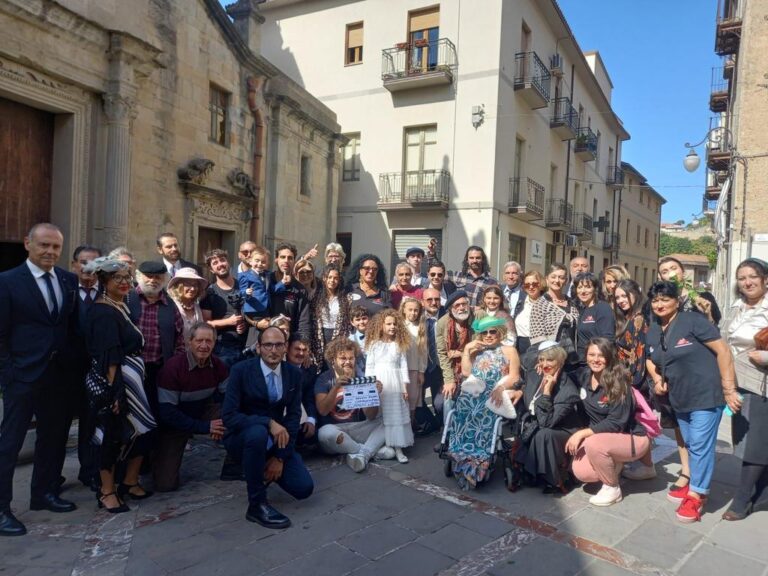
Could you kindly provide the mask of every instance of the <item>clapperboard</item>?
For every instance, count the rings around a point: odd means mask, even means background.
[[[358,377],[351,379],[349,383],[344,386],[344,393],[341,408],[345,410],[350,410],[362,408],[377,407],[380,405],[379,395],[376,385],[376,376]]]

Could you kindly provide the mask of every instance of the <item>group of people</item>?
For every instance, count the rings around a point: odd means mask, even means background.
[[[312,450],[344,456],[349,468],[361,473],[372,459],[395,459],[404,465],[416,437],[433,432],[452,413],[449,453],[452,471],[462,488],[472,488],[489,477],[495,405],[511,402],[516,408],[514,460],[521,484],[542,484],[547,491],[566,492],[574,479],[603,485],[590,502],[605,506],[620,501],[619,475],[642,480],[656,475],[650,456],[651,438],[637,414],[637,392],[661,410],[663,426],[675,429],[683,472],[668,493],[682,521],[698,521],[709,490],[718,422],[726,404],[732,412],[736,451],[743,461],[742,485],[724,517],[734,521],[766,505],[768,477],[765,374],[768,356],[753,339],[768,324],[768,264],[751,258],[736,270],[740,298],[728,313],[720,336],[720,313],[712,295],[689,290],[681,263],[669,258],[660,260],[660,278],[645,295],[622,266],[608,266],[596,277],[584,257],[550,267],[546,275],[507,262],[500,282],[492,277],[484,250],[471,245],[458,271],[447,271],[434,246],[410,247],[390,278],[379,256],[364,253],[345,266],[347,256],[339,243],[300,256],[292,243],[279,243],[272,253],[251,241],[241,244],[235,262],[224,249],[214,249],[205,254],[206,271],[182,259],[178,238],[167,232],[157,238],[158,259],[138,263],[123,246],[106,255],[97,247],[82,244],[74,252],[69,272],[57,266],[65,240],[56,225],[36,224],[24,240],[29,259],[0,276],[0,379],[4,410],[0,436],[0,535],[23,535],[27,529],[11,512],[13,470],[33,414],[37,432],[30,509],[69,513],[76,505],[62,497],[65,448],[72,419],[78,418],[79,480],[95,492],[97,505],[114,514],[130,510],[128,503],[180,488],[184,451],[192,435],[205,435],[227,448],[220,479],[246,481],[248,497],[247,519],[270,528],[287,528],[291,521],[267,502],[268,485],[274,482],[297,499],[309,498],[315,485],[301,455]],[[362,407],[347,404],[350,386],[367,386],[376,399]]]

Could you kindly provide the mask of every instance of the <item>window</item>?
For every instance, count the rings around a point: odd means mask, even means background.
[[[595,158],[596,162],[595,166],[597,167],[598,165],[600,152],[600,148],[601,134],[600,130],[597,130],[596,137],[596,145]]]
[[[639,244],[640,244],[640,238],[641,226],[638,224],[636,228],[636,243]]]
[[[627,219],[626,224],[625,242],[628,243],[630,240],[630,219]]]
[[[360,137],[360,133],[348,134],[346,136],[349,140],[343,149],[343,181],[360,181],[360,161],[359,157]]]
[[[230,94],[212,84],[211,83],[209,97],[210,127],[209,139],[214,142],[223,146],[229,146],[229,116]]]
[[[634,268],[634,274],[633,279],[638,279],[639,277],[639,268],[640,267],[636,266]]]
[[[410,12],[408,25],[410,52],[408,56],[408,67],[411,72],[426,72],[437,68],[438,58],[439,22],[439,6],[432,8]]]
[[[301,155],[300,172],[300,194],[307,197],[311,195],[311,157],[306,155]]]
[[[509,234],[508,261],[515,261],[519,263],[524,270],[525,268],[525,238],[517,235]]]
[[[557,261],[556,252],[556,246],[552,244],[546,244],[545,266],[545,270],[548,270],[551,264]]]
[[[405,129],[405,143],[404,192],[407,198],[433,196],[437,190],[438,176],[437,141],[437,125],[432,125]]]
[[[649,243],[649,232],[648,228],[645,228],[644,237],[644,246],[647,247],[648,247]]]
[[[345,61],[345,65],[351,65],[363,63],[363,22],[346,25],[346,38]]]
[[[654,269],[651,270],[651,276],[650,274],[652,281],[655,277],[656,279],[656,270]]]
[[[660,202],[656,201],[655,204],[655,213],[658,214],[660,209]]]
[[[639,202],[641,206],[644,202],[644,192],[642,188],[641,188],[639,192]]]
[[[656,233],[654,233],[654,249],[658,249],[658,234]]]
[[[648,270],[645,266],[643,269],[643,282],[641,286],[643,289],[648,286]]]
[[[340,244],[344,250],[346,255],[345,261],[343,263],[343,267],[345,268],[349,265],[352,252],[352,233],[336,233],[336,242]]]
[[[590,255],[589,258],[590,271],[595,269],[594,259],[594,255]]]

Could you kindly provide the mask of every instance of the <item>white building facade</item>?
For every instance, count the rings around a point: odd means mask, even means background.
[[[259,7],[266,20],[262,27],[262,54],[334,111],[349,143],[345,147],[338,211],[337,238],[353,254],[375,252],[389,265],[401,259],[409,245],[426,246],[429,238],[437,238],[440,255],[450,269],[459,269],[468,245],[484,247],[496,276],[506,260],[517,260],[527,269],[543,270],[550,261],[565,261],[578,254],[589,258],[595,270],[618,259],[618,191],[622,187],[621,144],[629,135],[610,106],[612,84],[598,53],[583,54],[554,0],[484,1],[447,0],[435,5],[416,0],[311,1],[272,0]]]

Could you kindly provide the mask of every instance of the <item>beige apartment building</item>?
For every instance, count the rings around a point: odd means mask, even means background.
[[[624,186],[618,193],[618,220],[620,224],[616,240],[618,244],[615,262],[623,265],[643,289],[647,290],[656,279],[660,234],[661,207],[666,201],[647,181],[645,177],[629,163],[623,161]]]
[[[262,54],[335,112],[348,142],[343,151],[342,179],[338,207],[338,240],[353,254],[370,251],[382,255],[391,264],[402,258],[407,247],[437,239],[442,258],[451,269],[459,269],[468,245],[481,245],[489,255],[493,275],[510,259],[519,261],[525,268],[543,270],[550,261],[566,261],[577,254],[586,256],[596,269],[607,263],[620,261],[617,238],[623,233],[619,195],[624,183],[621,149],[629,134],[611,107],[612,82],[598,52],[582,52],[555,0],[483,0],[481,11],[475,1],[445,0],[438,3],[419,0],[270,0],[262,5]],[[631,263],[651,272],[656,268],[633,248]],[[658,235],[658,217],[655,229],[645,222],[642,228]]]
[[[254,1],[242,0],[224,9],[217,0],[142,0],[93,2],[84,0],[0,0],[0,270],[13,266],[25,257],[21,241],[32,223],[49,220],[61,226],[65,235],[65,254],[84,241],[108,249],[124,244],[140,258],[155,257],[154,238],[163,230],[178,234],[186,259],[200,261],[207,248],[225,247],[234,258],[238,244],[248,238],[271,245],[283,239],[298,243],[300,250],[335,238],[340,159],[339,147],[344,144],[334,113],[260,54],[260,30],[263,20]]]
[[[736,266],[743,260],[752,256],[768,260],[768,129],[768,23],[765,0],[718,0],[714,49],[722,59],[722,65],[713,70],[709,109],[715,114],[711,120],[706,145],[706,185],[704,197],[704,210],[714,214],[714,230],[719,247],[717,265],[713,280],[713,291],[722,309],[732,302]]]

